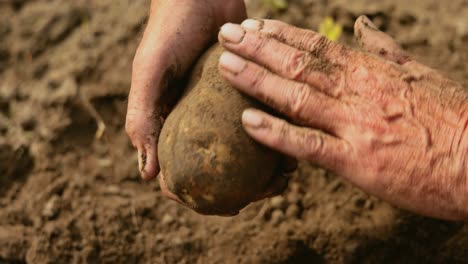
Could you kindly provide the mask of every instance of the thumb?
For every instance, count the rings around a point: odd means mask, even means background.
[[[410,56],[408,55],[394,39],[385,33],[379,30],[367,16],[361,15],[356,21],[354,27],[355,32],[355,36],[361,48],[369,52],[377,55],[386,59],[402,65],[411,60]]]

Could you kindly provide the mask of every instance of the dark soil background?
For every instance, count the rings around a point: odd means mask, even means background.
[[[327,172],[304,163],[300,165],[284,195],[251,205],[235,218],[225,218],[200,216],[162,197],[156,182],[145,183],[139,178],[136,155],[124,131],[124,124],[132,61],[148,12],[149,0],[0,0],[0,263],[468,263],[468,227],[461,224],[430,219],[404,212],[365,194]],[[270,11],[258,0],[250,0],[249,5],[250,16],[276,18],[305,28],[316,29],[323,18],[329,14],[344,26],[344,34],[340,41],[355,46],[352,36],[353,21],[361,14],[368,15],[379,27],[393,36],[419,60],[436,68],[468,87],[468,1],[408,0],[381,1],[363,0],[290,0],[288,10],[281,12]],[[97,140],[95,136],[99,123],[106,125],[105,133]]]

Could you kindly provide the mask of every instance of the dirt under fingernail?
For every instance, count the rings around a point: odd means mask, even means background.
[[[139,170],[141,173],[145,170],[147,162],[147,157],[146,153],[139,151],[138,152],[138,158]]]

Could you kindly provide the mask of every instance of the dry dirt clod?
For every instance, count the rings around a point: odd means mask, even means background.
[[[288,203],[293,204],[297,204],[300,200],[301,198],[299,194],[295,192],[291,192],[287,194],[287,199]]]
[[[55,195],[53,195],[47,202],[44,207],[42,211],[42,214],[46,219],[51,220],[58,216],[58,215],[60,211],[61,198],[59,196]]]
[[[172,224],[175,220],[171,215],[167,214],[165,214],[162,219],[161,222],[164,225],[168,225]]]
[[[285,214],[287,218],[298,218],[298,217],[300,213],[300,209],[298,205],[296,204],[290,204],[287,209]]]
[[[0,263],[21,263],[25,261],[27,251],[30,245],[29,238],[31,234],[30,229],[23,226],[0,226]]]
[[[270,199],[270,206],[275,209],[285,210],[284,209],[286,208],[287,204],[287,203],[286,199],[282,196],[275,196]]]
[[[271,219],[271,223],[274,225],[278,225],[282,222],[284,221],[285,217],[283,211],[277,209],[272,212]]]

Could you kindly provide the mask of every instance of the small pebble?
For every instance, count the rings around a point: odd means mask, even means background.
[[[112,185],[108,186],[105,190],[105,194],[110,195],[117,195],[121,193],[121,188],[120,190],[119,186],[115,185]]]
[[[370,200],[369,199],[367,200],[366,201],[364,205],[364,208],[368,210],[372,210],[374,207],[374,203]]]
[[[289,218],[297,218],[299,217],[300,209],[298,205],[296,204],[292,204],[287,208],[286,213],[286,217]]]
[[[42,211],[42,215],[46,218],[50,220],[54,218],[59,214],[60,208],[60,197],[56,195],[55,195],[51,197],[45,205]]]
[[[180,245],[184,242],[183,241],[180,237],[175,237],[174,239],[173,237],[172,243],[175,245]]]
[[[275,225],[277,225],[281,223],[284,219],[284,213],[280,210],[277,209],[273,211],[271,217],[271,222]]]
[[[297,183],[294,182],[290,184],[290,191],[291,189],[290,193],[298,193],[300,189],[300,185]]]
[[[275,209],[279,209],[284,210],[286,208],[287,204],[287,203],[284,197],[282,196],[275,196],[270,199],[270,206]]]
[[[174,218],[168,214],[165,214],[162,219],[162,221],[161,221],[163,225],[169,225],[174,222]]]
[[[288,203],[292,204],[296,204],[299,203],[300,199],[300,198],[299,194],[295,192],[292,192],[287,195],[287,199]]]

